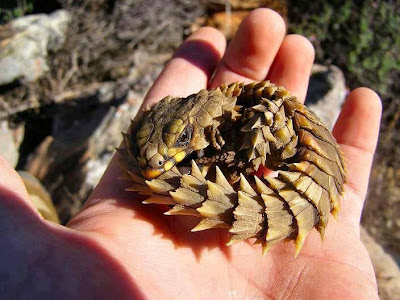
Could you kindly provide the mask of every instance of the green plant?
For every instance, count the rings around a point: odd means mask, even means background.
[[[291,24],[290,31],[307,36],[313,43],[316,49],[316,60],[323,63],[334,63],[345,71],[348,82],[351,87],[366,85],[378,91],[384,99],[393,97],[394,93],[396,73],[400,73],[400,60],[399,56],[400,46],[400,37],[399,33],[400,23],[400,7],[397,1],[388,1],[380,0],[376,1],[368,0],[354,1],[350,0],[338,1],[316,1],[311,4],[307,1],[292,1]]]
[[[34,0],[19,0],[17,1],[16,1],[15,5],[10,7],[11,8],[0,8],[0,25],[5,23],[11,20],[25,15],[32,12],[34,7]]]

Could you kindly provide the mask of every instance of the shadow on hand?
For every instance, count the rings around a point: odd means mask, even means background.
[[[207,249],[219,248],[224,255],[230,258],[230,252],[229,247],[225,245],[229,240],[230,234],[226,229],[215,229],[197,232],[191,232],[191,229],[196,226],[201,219],[187,216],[169,216],[162,214],[170,208],[165,205],[157,205],[153,204],[147,205],[141,203],[146,197],[133,192],[124,191],[130,185],[130,181],[119,179],[122,174],[121,170],[117,165],[118,155],[115,155],[98,186],[93,193],[83,208],[88,208],[101,202],[105,201],[112,200],[109,205],[119,208],[123,208],[132,212],[132,218],[145,221],[153,226],[154,230],[154,236],[159,235],[164,239],[172,241],[176,248],[180,248],[184,247],[192,249],[197,259],[200,259],[202,252]],[[85,218],[78,215],[75,219],[71,220],[69,226],[73,225],[77,222],[81,222]]]
[[[229,240],[230,235],[226,229],[215,229],[196,232],[191,232],[191,229],[197,225],[200,219],[192,216],[168,216],[163,214],[171,208],[166,205],[157,205],[153,204],[147,205],[141,203],[146,197],[137,194],[137,193],[122,191],[127,194],[123,199],[120,198],[115,204],[116,207],[120,207],[134,211],[134,218],[144,221],[152,225],[154,229],[153,235],[162,237],[163,239],[170,240],[176,248],[190,248],[198,260],[201,258],[201,255],[204,250],[210,250],[218,247],[226,257],[230,260],[230,249],[226,244]]]
[[[35,213],[25,200],[20,198],[16,193],[0,185],[0,217],[1,239],[2,245],[8,245],[0,248],[0,255],[3,259],[1,263],[6,276],[0,276],[1,286],[7,295],[29,295],[29,298],[43,297],[44,293],[51,298],[72,298],[89,296],[89,298],[103,298],[107,295],[114,297],[118,295],[123,298],[146,299],[140,289],[130,277],[127,271],[106,251],[95,242],[62,226],[43,220],[39,214]],[[48,289],[42,290],[44,282]]]

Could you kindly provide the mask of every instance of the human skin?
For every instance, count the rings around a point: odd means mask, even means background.
[[[82,209],[65,227],[45,221],[34,208],[19,176],[4,160],[0,159],[0,293],[10,298],[34,298],[43,297],[72,298],[110,298],[215,299],[378,299],[376,281],[370,258],[360,239],[360,217],[366,194],[372,160],[378,135],[381,111],[380,98],[368,88],[358,88],[349,94],[334,129],[333,133],[346,157],[349,171],[349,178],[338,219],[331,217],[323,242],[316,230],[310,232],[298,257],[294,258],[294,242],[278,243],[263,259],[260,245],[243,242],[227,247],[228,233],[222,229],[193,233],[189,231],[196,223],[196,219],[189,217],[164,216],[165,206],[142,205],[136,194],[123,191],[130,183],[119,179],[121,172],[114,157],[100,182]],[[213,28],[202,28],[186,40],[163,70],[144,100],[144,106],[153,104],[167,95],[186,96],[203,88],[212,88],[226,82],[250,82],[268,79],[287,88],[302,101],[305,97],[315,52],[308,40],[298,35],[285,35],[285,25],[280,16],[268,9],[256,9],[244,20],[235,38],[225,51],[225,38]]]

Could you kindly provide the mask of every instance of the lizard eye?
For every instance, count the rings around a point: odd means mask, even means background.
[[[193,131],[193,127],[191,125],[187,125],[189,126],[186,126],[178,138],[176,142],[176,147],[184,147],[188,145],[191,140]]]

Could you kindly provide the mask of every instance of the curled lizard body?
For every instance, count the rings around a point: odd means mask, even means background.
[[[214,228],[227,228],[231,234],[230,244],[249,238],[255,238],[257,243],[262,243],[264,255],[272,245],[284,239],[294,239],[298,254],[308,233],[315,227],[323,237],[330,213],[336,215],[339,210],[340,197],[343,193],[347,173],[343,155],[331,133],[320,120],[283,87],[282,88],[266,81],[248,84],[236,83],[221,86],[209,91],[203,90],[186,98],[166,97],[147,112],[139,122],[133,122],[124,137],[123,145],[118,150],[120,154],[120,164],[124,171],[124,177],[134,182],[129,189],[148,196],[144,203],[164,204],[171,205],[168,215],[189,215],[201,218],[199,223],[192,231]],[[265,176],[260,178],[253,174],[264,167],[278,171],[276,177]]]

